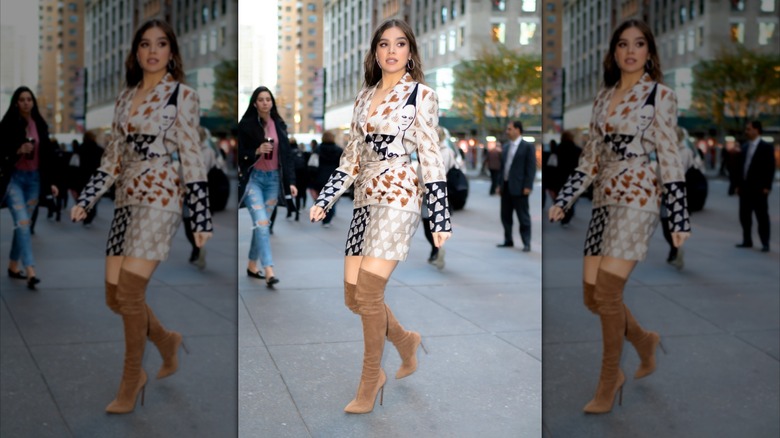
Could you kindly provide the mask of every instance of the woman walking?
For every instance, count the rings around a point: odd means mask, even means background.
[[[445,172],[439,152],[439,143],[436,131],[438,124],[438,103],[434,91],[423,83],[422,67],[414,35],[407,23],[392,18],[382,23],[375,31],[364,61],[365,82],[356,99],[349,141],[345,148],[338,169],[333,172],[310,212],[310,220],[317,221],[324,219],[327,212],[350,185],[354,184],[354,210],[345,250],[345,302],[348,308],[361,316],[364,340],[364,353],[362,373],[356,396],[344,409],[349,413],[366,413],[373,410],[376,397],[387,380],[380,364],[386,336],[396,347],[403,361],[395,378],[404,378],[417,369],[416,351],[422,340],[419,333],[405,330],[384,302],[384,289],[399,260],[406,260],[411,239],[419,224],[423,191],[422,184],[427,198],[431,230],[436,247],[440,247],[451,235]],[[423,173],[419,177],[410,156],[416,150]]]
[[[686,203],[684,170],[679,159],[676,134],[677,116],[676,97],[671,89],[660,83],[662,77],[656,45],[650,28],[643,22],[634,19],[623,22],[612,34],[608,52],[603,61],[604,83],[595,100],[590,127],[590,139],[583,149],[578,166],[565,183],[549,213],[550,221],[561,220],[579,196],[593,183],[593,212],[585,243],[583,273],[584,300],[586,307],[600,316],[603,341],[603,351],[601,372],[595,396],[584,408],[585,413],[605,413],[611,411],[615,396],[626,381],[620,363],[624,335],[635,348],[642,362],[634,378],[644,378],[655,370],[655,351],[661,340],[657,332],[643,330],[623,302],[623,289],[637,262],[645,258],[649,240],[659,220],[659,206],[662,201],[670,213],[668,225],[675,246],[679,248],[691,233]],[[656,175],[656,163],[650,159],[653,152],[658,158],[660,182]]]
[[[199,124],[199,99],[194,90],[183,84],[184,70],[174,30],[164,21],[153,19],[143,24],[135,33],[130,52],[125,60],[126,88],[120,92],[116,102],[111,139],[107,145],[98,170],[92,175],[71,212],[73,221],[82,221],[111,185],[115,184],[115,209],[106,251],[106,303],[111,310],[122,316],[125,339],[124,371],[117,396],[106,408],[106,412],[118,414],[133,412],[138,394],[145,388],[147,377],[142,365],[147,335],[159,350],[163,364],[157,375],[158,380],[175,373],[178,367],[178,349],[182,342],[182,334],[164,328],[145,300],[146,286],[159,263],[168,257],[172,238],[181,221],[182,202],[186,202],[192,214],[190,219],[196,242],[201,248],[212,235],[212,224],[209,210],[207,181],[201,155],[197,128]],[[173,156],[177,152],[181,170]]]
[[[293,197],[297,197],[297,191],[294,167],[287,132],[287,126],[279,114],[274,97],[267,87],[261,86],[254,90],[248,107],[239,123],[239,204],[248,208],[253,224],[253,229],[246,275],[253,278],[264,279],[269,288],[280,281],[274,274],[270,237],[270,226],[271,216],[278,202],[280,192]],[[257,266],[259,260],[265,272],[260,272]]]
[[[0,204],[4,203],[8,205],[14,224],[14,232],[8,266],[8,274],[10,278],[26,280],[28,289],[35,290],[40,280],[36,275],[31,239],[31,224],[33,213],[41,198],[46,198],[50,193],[55,200],[60,193],[54,182],[57,161],[56,146],[49,139],[48,126],[39,112],[37,101],[32,91],[27,87],[22,86],[16,89],[12,96],[9,108],[0,122],[0,134],[2,138],[0,172]],[[19,268],[20,263],[24,267],[25,273]]]

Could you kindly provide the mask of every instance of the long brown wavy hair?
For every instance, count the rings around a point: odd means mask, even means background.
[[[151,19],[141,25],[134,35],[131,49],[127,56],[125,61],[126,75],[126,83],[128,87],[133,87],[139,83],[143,77],[143,71],[137,59],[138,48],[144,33],[151,28],[156,27],[163,31],[169,41],[172,58],[172,63],[168,62],[166,68],[176,81],[184,83],[184,73],[183,64],[174,30],[167,22],[157,19]]]
[[[366,54],[364,61],[364,87],[370,87],[375,85],[382,79],[382,71],[376,60],[376,50],[383,33],[388,29],[395,27],[399,28],[404,34],[408,41],[412,63],[414,68],[410,70],[408,62],[406,68],[407,72],[411,75],[414,80],[420,83],[424,83],[424,75],[422,65],[413,30],[405,21],[397,19],[388,19],[379,25],[373,34],[369,51]]]
[[[615,55],[616,47],[622,34],[626,29],[634,27],[638,29],[644,36],[648,45],[648,50],[649,58],[644,67],[646,73],[648,73],[654,81],[662,83],[663,75],[661,69],[656,43],[651,28],[644,22],[637,19],[629,19],[620,24],[614,31],[611,37],[608,51],[603,60],[604,78],[604,84],[608,87],[614,86],[621,79],[621,71],[615,59]],[[648,62],[652,65],[648,69]]]

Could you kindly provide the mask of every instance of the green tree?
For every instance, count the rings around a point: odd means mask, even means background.
[[[502,132],[511,120],[522,119],[523,114],[538,114],[541,110],[541,55],[522,54],[498,44],[497,50],[484,49],[475,59],[463,61],[454,68],[453,107],[465,118],[473,120],[485,132]]]
[[[724,127],[726,131],[740,131],[749,120],[758,118],[762,114],[777,113],[777,108],[780,103],[780,54],[764,54],[750,50],[739,44],[731,49],[722,48],[714,59],[700,61],[693,69],[694,80],[692,94],[692,108],[705,118],[713,121],[714,126]]]
[[[230,61],[223,61],[215,67],[214,101],[212,106],[212,110],[216,111],[219,116],[225,118],[232,124],[238,119],[237,113],[238,91],[238,60],[232,60]]]

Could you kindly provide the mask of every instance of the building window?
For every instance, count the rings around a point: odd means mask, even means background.
[[[520,22],[520,32],[519,41],[521,45],[530,45],[534,37],[537,26],[537,24],[533,22]]]
[[[536,0],[523,0],[522,3],[522,11],[527,12],[535,12],[536,10]]]
[[[456,19],[458,15],[456,6],[455,5],[455,0],[452,0],[451,7],[450,6],[451,13],[451,17],[452,19]]]
[[[461,0],[461,2],[460,15],[464,15],[466,12],[466,0]]]
[[[695,49],[695,32],[694,30],[690,30],[688,32],[687,49],[690,53],[691,52]]]
[[[774,22],[759,22],[759,34],[758,39],[759,45],[765,45],[769,44],[773,37],[775,31],[776,25]]]
[[[456,31],[454,30],[450,30],[449,33],[448,50],[452,52],[453,51],[455,51],[456,47]]]
[[[684,24],[687,18],[687,11],[685,6],[681,6],[680,11],[680,21],[679,21],[681,25]]]
[[[211,4],[211,7],[212,19],[217,19],[219,16],[219,9],[218,11],[216,0],[213,0]]]
[[[744,23],[733,23],[733,21],[730,25],[730,37],[732,42],[744,43]]]
[[[493,42],[505,43],[505,23],[493,23],[491,26],[491,37]]]
[[[317,21],[317,16],[315,15],[309,15],[308,20],[311,23],[316,23]]]
[[[307,6],[307,10],[310,11],[316,11],[316,4],[312,3],[308,3]]]
[[[760,8],[762,12],[774,12],[775,10],[775,0],[761,0],[761,6]]]
[[[677,51],[678,55],[684,55],[685,51],[685,35],[681,33],[681,34],[678,35],[678,44]]]
[[[218,38],[217,31],[218,30],[214,29],[211,31],[210,46],[210,50],[212,51],[216,51],[218,46]]]
[[[506,2],[503,0],[492,0],[492,10],[495,11],[501,11],[501,12],[505,11],[506,6]]]
[[[731,6],[731,10],[734,11],[744,11],[745,7],[745,3],[744,0],[730,0]]]
[[[209,14],[209,10],[208,6],[203,6],[202,11],[202,24],[204,24],[205,25],[208,21]]]
[[[446,36],[442,33],[439,38],[439,47],[438,54],[441,55],[445,55],[446,53]]]
[[[458,30],[458,47],[463,47],[465,44],[465,26],[460,26]]]
[[[699,0],[699,16],[704,15],[705,7],[705,0]]]
[[[697,47],[702,47],[704,44],[704,26],[702,25],[698,27],[696,39],[697,39],[696,44]]]
[[[441,9],[441,23],[444,24],[447,22],[448,14],[448,10],[446,6],[443,6]]]
[[[200,43],[200,52],[199,50],[200,55],[206,55],[208,50],[208,35],[204,33],[205,34],[201,34]]]

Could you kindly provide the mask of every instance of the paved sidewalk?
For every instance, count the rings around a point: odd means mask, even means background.
[[[668,248],[659,229],[653,237],[647,259],[637,266],[626,288],[625,301],[644,328],[659,332],[668,355],[659,352],[657,370],[653,375],[637,381],[632,378],[639,361],[633,346],[625,342],[622,359],[622,368],[627,377],[621,406],[615,406],[609,415],[587,416],[581,410],[594,394],[600,370],[601,338],[599,320],[582,305],[581,273],[582,247],[590,215],[591,204],[585,199],[578,203],[576,217],[567,230],[556,224],[544,223],[543,311],[544,385],[543,409],[544,437],[780,437],[780,281],[780,198],[776,184],[770,197],[771,253],[762,253],[757,249],[739,249],[733,246],[741,241],[737,197],[726,197],[726,180],[710,179],[710,191],[705,209],[692,215],[693,236],[685,245],[685,267],[681,272],[665,262]]]
[[[389,377],[384,391],[384,405],[365,415],[348,415],[342,410],[353,397],[359,381],[363,350],[361,323],[343,304],[343,249],[352,209],[350,199],[341,199],[332,228],[326,229],[302,217],[300,222],[284,221],[285,210],[280,210],[272,239],[276,274],[282,281],[271,291],[259,280],[249,279],[245,273],[251,223],[247,212],[239,212],[239,432],[242,437],[541,437],[541,317],[540,189],[538,184],[531,199],[534,233],[532,253],[495,247],[504,237],[498,214],[499,197],[488,197],[488,181],[471,180],[471,192],[465,210],[454,214],[454,236],[446,245],[446,267],[441,271],[426,263],[429,247],[421,230],[415,236],[409,258],[398,266],[388,286],[385,298],[404,327],[421,332],[429,354],[420,353],[417,373],[399,381],[392,378],[401,361],[391,343],[387,342],[382,366]]]
[[[124,342],[121,318],[105,307],[104,282],[104,250],[113,210],[111,200],[102,200],[96,220],[89,230],[64,218],[60,223],[47,221],[45,209],[41,209],[33,244],[37,272],[42,279],[37,292],[27,290],[24,281],[9,279],[4,270],[0,276],[0,326],[0,409],[2,419],[0,433],[3,437],[169,437],[177,435],[191,437],[229,437],[237,435],[237,359],[236,330],[237,320],[235,267],[236,263],[236,207],[215,214],[215,238],[207,243],[207,269],[201,272],[187,262],[190,250],[181,228],[175,237],[169,260],[161,264],[149,285],[147,299],[163,324],[183,334],[190,354],[180,353],[180,369],[175,375],[159,381],[153,378],[162,362],[153,344],[147,344],[143,366],[151,379],[147,382],[144,406],[137,405],[134,414],[112,416],[105,413],[104,408],[116,395],[122,372]],[[7,268],[13,225],[8,209],[0,211],[0,267]]]

